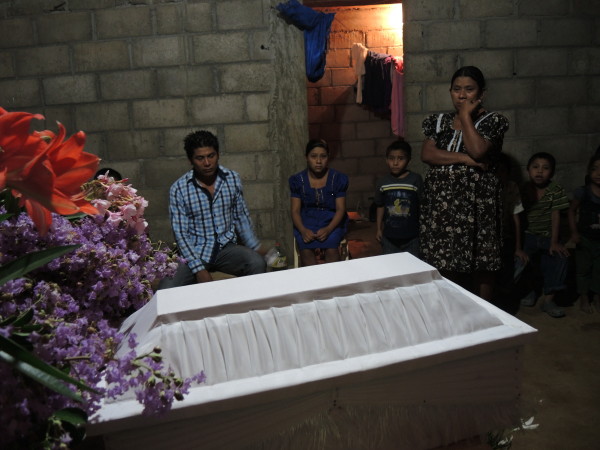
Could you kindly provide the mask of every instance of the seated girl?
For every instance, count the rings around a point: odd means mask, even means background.
[[[333,169],[328,168],[329,150],[327,143],[319,138],[308,142],[305,153],[307,162],[307,169],[290,177],[289,182],[291,194],[291,215],[294,226],[294,235],[300,255],[301,266],[313,265],[317,263],[316,249],[324,249],[325,262],[332,262],[340,260],[339,246],[346,233],[347,216],[346,211],[346,192],[349,184],[347,176]]]

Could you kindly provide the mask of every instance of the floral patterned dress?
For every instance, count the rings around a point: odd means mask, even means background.
[[[501,266],[502,222],[501,183],[495,173],[493,162],[494,158],[502,149],[503,137],[509,126],[508,120],[501,114],[493,112],[486,112],[481,114],[475,122],[475,126],[480,135],[493,144],[493,148],[488,155],[491,162],[488,171],[460,164],[440,166],[431,166],[425,178],[420,220],[420,239],[422,256],[424,260],[438,269],[457,272],[470,273],[477,271],[498,271]],[[456,112],[428,116],[423,122],[423,130],[426,137],[435,141],[437,148],[452,151],[466,153],[461,132],[453,128],[453,122]]]

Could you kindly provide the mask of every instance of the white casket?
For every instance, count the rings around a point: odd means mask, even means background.
[[[188,378],[204,369],[208,381],[192,388],[190,394],[161,419],[141,415],[142,407],[130,394],[107,404],[91,419],[87,435],[103,435],[107,449],[239,449],[430,449],[511,425],[516,418],[520,387],[522,347],[536,330],[441,277],[435,269],[407,253],[378,256],[159,291],[146,306],[125,320],[121,332],[137,334],[139,354],[161,346],[164,358],[177,374]]]

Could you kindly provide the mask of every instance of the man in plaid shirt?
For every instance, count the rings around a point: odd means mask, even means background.
[[[241,180],[239,174],[219,165],[219,144],[217,138],[210,132],[201,130],[189,134],[184,141],[184,147],[192,168],[171,186],[169,210],[171,222],[176,241],[185,263],[180,265],[174,278],[162,280],[160,288],[167,288],[203,282],[212,281],[211,271],[219,271],[238,276],[262,273],[266,271],[265,253],[253,229],[247,206],[243,197]],[[240,239],[242,245],[237,245]]]

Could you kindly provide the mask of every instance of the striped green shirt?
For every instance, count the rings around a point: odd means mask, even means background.
[[[567,197],[563,188],[555,182],[551,181],[541,199],[537,201],[525,205],[525,211],[527,222],[527,227],[526,232],[540,236],[551,237],[552,229],[552,211],[566,209],[570,206]]]

